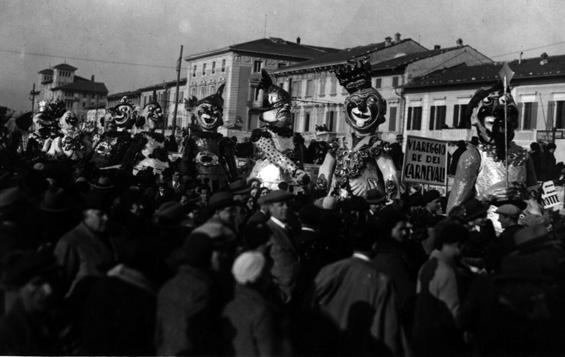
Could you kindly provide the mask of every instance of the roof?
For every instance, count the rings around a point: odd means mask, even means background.
[[[374,43],[366,45],[349,48],[336,52],[329,53],[318,57],[314,59],[279,69],[274,73],[280,73],[303,69],[331,66],[346,63],[349,59],[361,57],[386,48],[391,48],[396,45],[407,42],[412,40],[408,38],[387,46],[385,42]]]
[[[498,73],[503,66],[503,62],[497,62],[495,63],[472,66],[461,65],[447,69],[437,71],[424,76],[415,78],[404,86],[407,90],[409,89],[433,87],[438,87],[479,83],[483,84],[496,82],[499,78]],[[548,57],[548,62],[542,65],[540,57],[525,59],[520,61],[516,60],[508,63],[510,67],[515,73],[513,81],[544,78],[558,77],[565,76],[565,55]]]
[[[125,96],[126,97],[133,97],[141,95],[139,90],[134,90],[136,91],[132,91],[120,92],[112,94],[108,94],[107,98],[110,100],[114,98],[116,98],[120,99]]]
[[[53,70],[51,69],[45,69],[38,72],[40,74],[44,74],[51,75],[53,74]]]
[[[59,64],[53,67],[54,69],[67,70],[73,71],[77,70],[77,68],[72,66],[65,63],[61,63],[63,64]]]
[[[422,52],[407,54],[403,56],[395,58],[385,61],[374,64],[371,66],[372,71],[383,71],[399,69],[403,69],[408,65],[414,62],[431,57],[464,48],[470,48],[470,46],[466,45],[459,47],[453,47],[440,49],[436,49]]]
[[[215,50],[203,52],[187,56],[184,59],[188,61],[219,54],[227,52],[240,52],[257,54],[270,56],[285,57],[305,60],[312,59],[324,54],[339,51],[339,49],[309,45],[299,44],[279,38],[269,37],[228,46]]]
[[[78,76],[74,76],[74,82],[63,85],[59,87],[52,88],[52,90],[58,90],[78,92],[87,92],[94,93],[107,94],[108,91],[104,83],[100,82],[93,82],[85,78]]]
[[[176,86],[176,80],[172,80],[174,81],[170,81],[162,83],[152,85],[144,87],[137,89],[138,92],[141,92],[155,90],[161,90],[165,85],[168,89],[169,88]],[[186,85],[187,81],[187,77],[180,79],[179,84],[180,85]]]

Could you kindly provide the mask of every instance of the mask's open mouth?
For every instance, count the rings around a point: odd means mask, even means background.
[[[207,114],[202,114],[201,116],[201,120],[207,125],[213,125],[215,123],[216,119]]]

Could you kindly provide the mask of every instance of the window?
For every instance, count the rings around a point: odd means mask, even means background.
[[[291,96],[294,97],[300,97],[301,95],[301,87],[302,81],[296,81],[292,83],[291,92]]]
[[[521,129],[525,130],[529,130],[536,129],[537,125],[537,112],[538,102],[527,102],[525,103],[519,103],[519,111],[523,113],[520,115],[522,119],[522,127]]]
[[[201,88],[200,86],[200,97],[201,99],[205,97],[206,97],[206,86],[202,86]]]
[[[467,109],[467,105],[465,104],[456,104],[458,105],[454,105],[454,109],[452,127],[455,128],[462,128],[467,127],[467,124],[462,122],[464,118],[465,113]]]
[[[430,107],[430,111],[429,130],[440,130],[444,129],[446,125],[445,121],[446,111],[446,106],[444,105],[435,105]]]
[[[260,99],[260,88],[256,87],[254,87],[254,100],[257,101]]]
[[[208,64],[204,63],[202,66],[202,75],[206,75],[206,65]]]
[[[279,62],[277,66],[279,69],[282,68],[286,67],[286,63],[282,62]]]
[[[195,77],[196,77],[197,69],[197,65],[193,65],[193,71],[192,76]]]
[[[191,86],[191,96],[192,96],[196,97],[197,91],[197,87],[193,86],[192,88]]]
[[[392,87],[394,88],[398,87],[399,83],[399,77],[397,76],[393,76],[392,81]]]
[[[396,121],[397,111],[397,107],[390,107],[389,112],[389,131],[394,132],[392,131],[396,131]]]
[[[416,107],[409,107],[408,109],[407,126],[407,130],[421,130],[422,109],[421,105]]]
[[[212,63],[211,73],[214,74],[215,72],[216,63],[214,60]]]
[[[554,102],[550,102],[548,107],[550,108],[549,112],[551,116],[553,113],[553,106],[555,106],[555,128],[561,129],[565,129],[565,101],[556,101]]]
[[[322,77],[320,78],[319,91],[319,96],[324,96],[325,94],[326,77]]]
[[[222,63],[221,72],[225,72],[226,64],[226,60],[224,59],[222,59]]]
[[[310,128],[310,113],[308,112],[306,112],[304,118],[304,132],[308,132]]]
[[[263,61],[257,60],[255,60],[254,63],[253,68],[253,72],[256,73],[260,72],[262,68],[262,65]]]
[[[327,112],[326,125],[327,127],[329,132],[333,132],[334,130],[335,111],[329,111]]]
[[[179,93],[179,101],[182,101],[184,97],[184,93],[185,92],[181,91]]]
[[[332,96],[335,96],[337,92],[337,78],[335,77],[331,77],[330,84],[330,93],[328,93]]]
[[[306,97],[312,97],[314,94],[314,81],[312,80],[307,80],[306,83]]]
[[[215,85],[210,85],[209,88],[209,94],[211,95],[215,93]]]
[[[382,78],[378,77],[380,78],[375,78],[374,88],[381,88],[382,84]]]

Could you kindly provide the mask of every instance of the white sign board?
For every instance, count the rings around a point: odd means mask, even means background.
[[[406,151],[404,159],[404,164],[402,173],[403,181],[411,183],[418,183],[443,186],[447,183],[448,147],[448,143],[444,141],[419,137],[413,136],[407,136]]]
[[[542,196],[543,205],[544,209],[547,209],[563,205],[560,200],[559,195],[554,185],[553,181],[547,181],[542,184]]]

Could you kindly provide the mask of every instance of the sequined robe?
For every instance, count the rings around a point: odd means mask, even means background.
[[[453,207],[463,203],[474,197],[482,201],[489,201],[495,190],[503,190],[506,185],[506,168],[504,160],[499,160],[496,156],[494,145],[481,144],[477,147],[469,145],[467,149],[461,156],[458,163],[454,183],[451,189],[447,209],[449,211]],[[508,151],[508,160],[509,166],[508,171],[509,179],[509,183],[516,183],[528,186],[536,183],[535,173],[532,162],[530,161],[526,150],[512,142],[509,146]]]

